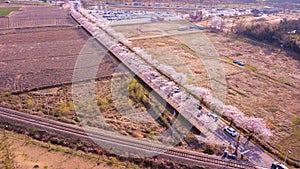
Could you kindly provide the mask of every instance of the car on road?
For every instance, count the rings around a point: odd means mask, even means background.
[[[174,93],[179,93],[180,92],[180,88],[176,86],[174,86],[173,89]]]
[[[232,136],[232,137],[236,137],[237,136],[237,132],[231,127],[227,126],[224,128],[224,132]]]
[[[201,108],[203,107],[199,104],[197,104],[198,111],[199,110],[203,109]]]
[[[233,64],[234,63],[240,66],[244,66],[246,65],[242,62],[235,60],[234,60]]]
[[[281,163],[277,162],[274,162],[271,167],[271,169],[288,169],[286,166]]]
[[[219,120],[218,119],[218,116],[212,113],[207,113],[207,115],[215,121]]]

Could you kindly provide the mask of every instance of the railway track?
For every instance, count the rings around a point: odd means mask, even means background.
[[[198,166],[207,166],[217,168],[237,168],[250,169],[255,167],[248,163],[225,159],[220,159],[219,157],[211,156],[201,153],[194,152],[166,146],[161,144],[156,143],[147,141],[139,140],[116,134],[105,131],[97,130],[93,130],[89,128],[84,128],[39,117],[27,114],[4,108],[0,108],[0,117],[6,120],[32,126],[39,129],[49,130],[53,132],[57,132],[65,135],[69,135],[83,139],[88,140],[92,140],[97,143],[108,148],[112,149],[112,147],[115,151],[128,152],[137,155],[159,156],[176,160],[186,164],[192,164]]]

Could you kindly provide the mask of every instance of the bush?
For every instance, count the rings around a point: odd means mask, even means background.
[[[298,116],[295,122],[296,125],[300,125],[300,118]]]
[[[141,103],[145,105],[147,105],[149,101],[148,97],[149,93],[143,86],[143,85],[139,83],[136,79],[133,79],[130,83],[128,88],[129,92],[129,96],[133,101],[137,103]]]
[[[26,103],[29,109],[34,108],[32,107],[36,104],[35,103],[33,100],[29,99],[25,101],[27,102]]]
[[[101,110],[105,110],[107,108],[108,104],[108,100],[104,98],[98,98],[97,101],[98,105],[99,105]]]
[[[214,151],[209,148],[207,148],[202,152],[206,154],[213,155],[214,153]]]
[[[66,115],[70,113],[71,110],[70,109],[69,105],[67,103],[63,102],[59,104],[61,105],[58,106],[58,110],[62,115]]]
[[[10,96],[11,94],[9,92],[5,92],[0,96],[5,97],[6,97],[6,98]]]

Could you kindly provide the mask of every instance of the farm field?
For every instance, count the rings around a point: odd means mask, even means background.
[[[288,149],[294,150],[292,156],[297,159],[300,158],[300,147],[299,143],[300,135],[300,121],[299,117],[300,93],[299,55],[293,53],[282,51],[280,49],[259,43],[250,40],[222,34],[216,34],[205,31],[204,34],[196,33],[190,33],[184,34],[165,37],[166,32],[171,34],[176,32],[179,25],[187,25],[184,23],[176,23],[172,26],[171,22],[164,22],[157,25],[156,23],[150,24],[120,26],[114,27],[116,31],[120,31],[128,38],[134,38],[133,45],[142,48],[150,54],[161,63],[167,63],[178,71],[186,73],[188,69],[197,85],[202,87],[211,88],[211,82],[209,76],[207,65],[203,59],[198,62],[196,57],[204,58],[211,55],[202,51],[202,56],[198,56],[192,52],[198,49],[194,48],[187,48],[183,46],[193,45],[192,41],[199,41],[199,45],[204,43],[206,38],[210,41],[206,43],[212,43],[218,54],[214,58],[218,59],[220,64],[215,66],[222,68],[225,74],[227,91],[226,94],[226,103],[235,106],[244,112],[248,116],[262,117],[267,121],[267,125],[274,131],[274,135],[269,142],[284,153]],[[239,66],[233,63],[234,59],[240,61],[246,64],[245,66]],[[147,37],[155,35],[155,37],[147,38]],[[181,65],[185,65],[183,70]]]
[[[32,20],[31,25],[34,26],[38,25],[40,27],[28,28],[26,24],[24,29],[0,29],[0,66],[0,92],[11,91],[17,91],[43,87],[48,86],[52,86],[71,82],[73,73],[77,58],[80,54],[89,57],[88,55],[93,52],[92,49],[97,49],[97,47],[90,47],[90,52],[81,52],[81,51],[89,37],[83,30],[76,27],[76,23],[69,16],[67,11],[57,7],[37,7],[27,6],[22,8],[24,10],[10,16],[12,20],[23,22],[24,18]],[[99,77],[108,76],[113,72],[113,65],[117,63],[117,62],[107,55],[100,64],[106,68],[99,72]],[[57,19],[58,17],[63,23],[56,22],[56,26],[52,27],[44,26],[46,27],[41,26],[39,21]],[[69,24],[69,26],[65,26],[65,22]]]
[[[70,81],[73,72],[73,68],[80,50],[80,46],[84,45],[84,38],[83,34],[80,34],[78,30],[72,28],[70,29],[50,30],[34,31],[30,30],[26,33],[13,33],[5,34],[0,36],[1,42],[0,46],[1,80],[1,84],[0,91],[10,91],[41,87],[47,85],[52,85],[59,84]]]
[[[13,12],[8,15],[8,16],[0,18],[0,28],[4,29],[9,28],[20,28],[29,27],[50,26],[62,26],[66,25],[71,26],[76,24],[74,20],[69,16],[68,12],[61,7],[41,6],[32,6],[28,5],[19,7],[21,4],[18,6],[15,4],[8,4],[10,5],[5,4],[3,8],[4,9],[9,9],[9,11],[20,9],[20,11]],[[8,12],[8,10],[2,10],[4,14]]]
[[[11,12],[15,11],[19,11],[20,9],[20,7],[0,7],[0,17],[6,16],[10,14]]]

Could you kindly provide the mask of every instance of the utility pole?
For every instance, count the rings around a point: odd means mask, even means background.
[[[283,164],[286,162],[287,157],[289,153],[290,153],[292,152],[288,149],[286,153],[286,154]]]
[[[235,148],[235,153],[233,153],[237,156],[238,149],[240,141],[240,135],[241,135],[240,133],[237,139],[237,142]]]

